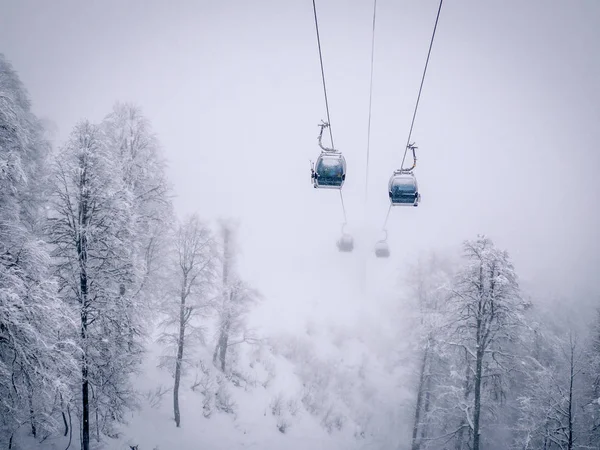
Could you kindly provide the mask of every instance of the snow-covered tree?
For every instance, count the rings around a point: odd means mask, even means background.
[[[114,434],[113,423],[124,419],[124,412],[135,400],[129,377],[138,364],[141,348],[131,339],[133,326],[130,313],[131,295],[123,288],[135,278],[131,244],[133,227],[131,217],[132,197],[123,182],[119,161],[104,141],[100,128],[84,120],[74,128],[67,143],[59,153],[55,165],[54,208],[50,219],[51,234],[60,293],[65,302],[79,313],[80,367],[82,449],[89,449],[90,429],[94,431],[97,441],[104,434],[110,436]]]
[[[416,344],[418,363],[418,379],[412,436],[412,449],[417,450],[421,448],[421,442],[429,437],[432,419],[430,415],[436,401],[436,385],[439,384],[445,363],[439,341],[439,335],[443,324],[448,286],[452,273],[450,264],[434,253],[426,260],[420,258],[415,266],[411,267],[406,282],[409,288],[411,297],[416,306],[415,329],[417,333]]]
[[[480,448],[483,413],[487,412],[491,418],[496,414],[492,406],[494,402],[501,402],[505,395],[507,376],[514,354],[509,350],[520,332],[523,323],[522,312],[527,305],[521,297],[516,274],[507,252],[497,249],[489,238],[480,235],[476,240],[465,242],[463,246],[466,263],[458,272],[453,283],[449,299],[449,331],[444,345],[457,348],[458,358],[452,371],[458,382],[447,393],[462,411],[462,415],[455,430],[449,430],[456,435],[456,449],[462,449],[468,442],[469,448],[476,450]]]
[[[586,410],[589,418],[588,431],[589,435],[588,440],[590,444],[594,442],[600,443],[600,309],[597,311],[595,320],[593,324],[592,329],[587,372],[590,382],[588,400],[586,406]]]
[[[246,319],[251,307],[261,298],[259,292],[240,278],[235,269],[235,262],[237,251],[234,238],[235,228],[231,221],[224,220],[219,224],[223,243],[222,252],[222,281],[220,301],[216,303],[217,323],[217,341],[213,355],[213,363],[217,364],[222,371],[226,372],[228,348],[246,342],[253,342],[256,338],[247,330]]]
[[[521,357],[523,367],[521,371],[524,375],[519,391],[517,408],[518,412],[515,441],[515,448],[573,449],[577,448],[598,449],[598,413],[600,409],[594,389],[598,374],[594,361],[593,352],[596,336],[592,333],[592,339],[583,339],[584,333],[566,319],[556,320],[545,317],[544,321],[536,324],[535,334]]]
[[[171,201],[171,189],[166,176],[166,165],[159,142],[153,132],[149,121],[144,117],[140,108],[134,105],[125,103],[116,103],[111,113],[106,116],[101,126],[108,149],[114,153],[113,157],[118,160],[124,189],[129,192],[130,203],[131,239],[128,244],[132,258],[133,277],[124,284],[130,303],[129,308],[135,321],[135,330],[137,334],[141,333],[142,317],[141,311],[157,304],[162,292],[164,262],[166,259],[168,230],[173,226],[173,207]]]
[[[70,372],[76,367],[73,355],[76,349],[70,337],[75,324],[69,311],[56,296],[56,284],[49,271],[50,261],[47,248],[42,239],[41,221],[44,217],[46,167],[49,145],[43,138],[43,130],[38,120],[31,112],[28,96],[16,73],[0,53],[0,446],[11,448],[14,432],[20,427],[27,424],[33,436],[42,439],[58,425],[54,418],[55,409],[58,405],[57,398],[68,395],[68,381]]]
[[[196,345],[204,342],[204,324],[202,320],[209,314],[215,292],[217,257],[214,238],[209,227],[200,221],[197,215],[192,215],[179,225],[175,233],[174,246],[169,283],[172,287],[163,305],[165,317],[162,323],[165,329],[161,336],[161,341],[167,344],[169,356],[163,360],[174,372],[173,400],[175,425],[180,426],[179,390],[182,372],[189,359],[187,354]]]

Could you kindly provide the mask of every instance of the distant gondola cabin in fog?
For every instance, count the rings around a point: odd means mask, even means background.
[[[389,246],[386,241],[380,241],[375,244],[375,255],[379,258],[386,258],[390,256],[390,251]]]
[[[347,234],[343,234],[337,242],[337,246],[340,252],[350,252],[352,251],[354,247],[354,243],[353,238],[351,235]]]

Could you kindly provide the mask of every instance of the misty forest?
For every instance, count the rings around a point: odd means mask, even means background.
[[[600,191],[598,143],[600,139],[600,7],[592,1],[472,2],[307,1],[303,2],[150,2],[0,2],[0,332],[0,449],[145,450],[205,449],[556,450],[600,449]]]

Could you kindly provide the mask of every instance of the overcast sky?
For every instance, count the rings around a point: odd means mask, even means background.
[[[309,312],[344,322],[377,304],[377,296],[394,291],[398,272],[422,250],[456,248],[462,240],[484,233],[510,252],[524,284],[563,294],[574,291],[573,306],[599,294],[597,278],[600,267],[600,1],[501,0],[447,0],[443,6],[413,136],[419,148],[417,171],[423,203],[417,208],[394,208],[388,224],[392,255],[388,261],[375,260],[372,250],[388,208],[386,189],[389,176],[400,163],[439,1],[378,0],[369,192],[365,205],[366,141],[372,10],[372,0],[317,0],[317,4],[334,139],[349,164],[343,191],[351,230],[357,239],[353,254],[338,254],[335,244],[343,221],[338,192],[312,189],[308,160],[318,157],[317,126],[325,112],[311,1],[150,1],[0,0],[0,50],[14,66],[32,97],[34,112],[58,125],[57,143],[61,143],[81,117],[99,122],[115,101],[132,101],[142,107],[164,147],[180,215],[196,211],[209,221],[224,214],[241,218],[242,270],[267,296],[261,319],[273,325],[299,324]],[[364,260],[368,257],[368,298],[360,294]]]

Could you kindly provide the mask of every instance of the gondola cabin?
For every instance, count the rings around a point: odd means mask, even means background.
[[[421,197],[418,191],[418,187],[416,177],[411,173],[395,172],[389,180],[388,190],[390,201],[393,206],[418,206]]]
[[[320,188],[341,189],[345,180],[346,174],[346,162],[344,157],[341,153],[335,152],[322,152],[317,159],[314,168],[312,176],[313,178],[313,184],[315,188]]]
[[[350,252],[354,249],[354,244],[352,236],[348,234],[343,234],[337,242],[337,246],[340,252]]]
[[[376,257],[381,258],[386,258],[390,256],[390,250],[388,245],[386,241],[380,241],[375,244],[375,253]]]

